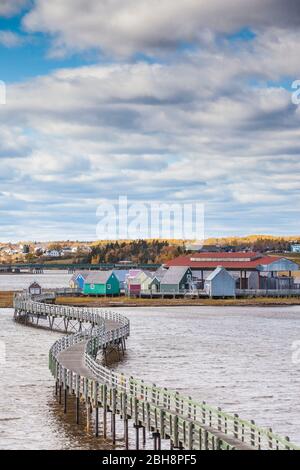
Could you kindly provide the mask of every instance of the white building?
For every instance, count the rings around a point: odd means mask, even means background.
[[[236,284],[235,280],[229,273],[226,269],[222,267],[217,267],[206,279],[204,285],[204,289],[207,294],[211,297],[235,297],[235,290]]]
[[[61,253],[57,250],[50,250],[45,253],[45,254],[47,257],[56,258],[60,257],[61,255]]]
[[[28,291],[31,295],[40,295],[42,293],[42,289],[40,285],[36,282],[34,282],[29,286]]]

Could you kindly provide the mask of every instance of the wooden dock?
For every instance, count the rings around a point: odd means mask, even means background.
[[[75,422],[79,423],[79,410],[83,403],[86,408],[87,428],[91,426],[93,413],[95,435],[99,437],[99,410],[101,409],[102,428],[103,437],[111,439],[112,447],[116,442],[116,417],[123,421],[123,438],[126,449],[129,448],[128,428],[131,422],[135,429],[135,449],[147,448],[149,437],[155,450],[161,449],[161,440],[168,440],[171,449],[205,450],[258,450],[262,449],[275,450],[295,450],[300,448],[290,442],[288,437],[280,437],[271,430],[258,427],[254,421],[241,420],[238,415],[232,415],[210,406],[204,402],[200,403],[165,388],[161,388],[154,384],[149,385],[140,380],[112,371],[96,357],[101,351],[105,359],[108,348],[115,348],[120,356],[126,350],[126,340],[130,331],[129,320],[120,314],[102,309],[60,306],[49,303],[63,293],[58,290],[33,297],[25,293],[16,295],[14,300],[15,320],[27,324],[39,326],[46,321],[51,329],[60,328],[68,334],[54,343],[49,354],[49,367],[55,379],[55,386],[57,398],[67,412],[69,394],[76,396]],[[108,429],[108,415],[110,415],[110,425]]]

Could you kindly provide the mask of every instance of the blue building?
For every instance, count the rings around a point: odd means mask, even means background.
[[[291,252],[296,253],[300,253],[300,244],[295,244],[291,245]]]
[[[79,271],[75,272],[71,279],[70,283],[70,287],[76,289],[80,288],[79,289],[83,290],[85,282],[85,281],[90,273],[90,271]]]

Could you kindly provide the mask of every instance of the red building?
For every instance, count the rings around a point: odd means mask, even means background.
[[[166,263],[165,267],[178,266],[187,266],[192,269],[194,279],[202,284],[212,271],[221,266],[230,272],[237,280],[237,287],[242,289],[255,288],[260,289],[270,288],[275,289],[292,287],[293,282],[292,271],[299,271],[299,266],[295,263],[285,258],[270,256],[254,252],[236,252],[232,253],[224,252],[200,252],[178,257]],[[250,273],[257,273],[257,286],[250,287],[249,284]],[[287,275],[279,277],[279,273],[284,273]]]

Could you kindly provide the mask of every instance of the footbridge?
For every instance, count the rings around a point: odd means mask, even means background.
[[[68,398],[71,394],[77,400],[74,409],[74,421],[79,425],[80,407],[83,403],[86,408],[87,427],[94,430],[96,438],[101,431],[104,438],[110,439],[113,447],[116,442],[116,419],[123,420],[122,437],[125,448],[129,449],[129,426],[133,425],[135,432],[135,448],[149,448],[148,439],[150,439],[155,450],[161,450],[162,441],[168,440],[171,449],[203,450],[300,450],[297,446],[291,443],[289,438],[279,436],[270,429],[266,429],[256,425],[254,421],[248,421],[202,402],[195,401],[176,392],[153,384],[147,384],[142,380],[117,373],[107,366],[106,358],[109,350],[114,349],[120,357],[125,352],[127,339],[130,332],[129,320],[120,314],[97,308],[85,308],[54,305],[55,298],[62,293],[58,290],[31,297],[26,293],[16,294],[14,301],[14,319],[22,324],[62,331],[67,334],[53,344],[49,354],[49,366],[55,380],[55,389],[57,398],[67,412]],[[110,426],[107,425],[110,414]]]

